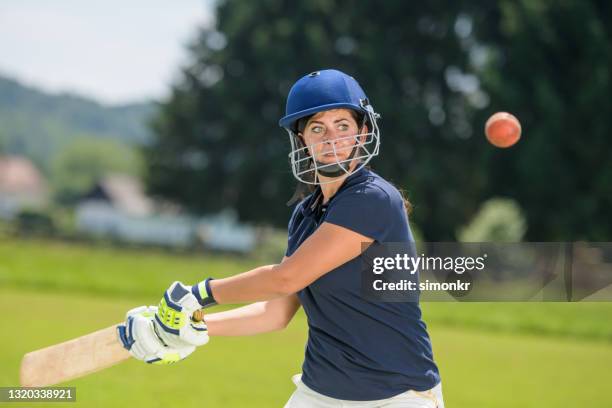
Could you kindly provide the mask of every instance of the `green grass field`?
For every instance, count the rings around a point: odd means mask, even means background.
[[[527,407],[612,406],[612,396],[609,392],[612,362],[612,303],[529,303],[429,303],[423,305],[425,319],[429,326],[436,358],[441,370],[447,407]],[[210,275],[218,277],[240,272],[256,265],[254,260],[170,254],[61,244],[45,241],[4,241],[0,242],[0,304],[5,329],[0,341],[0,386],[17,386],[19,359],[26,352],[88,333],[120,321],[127,309],[142,304],[155,304],[168,284],[176,279],[191,283]],[[129,361],[99,373],[67,383],[77,387],[77,402],[50,406],[90,407],[127,406],[163,407],[180,405],[184,407],[281,407],[294,388],[289,376],[299,372],[307,334],[305,316],[300,312],[287,329],[281,332],[242,338],[214,338],[185,361],[172,366],[160,367]]]

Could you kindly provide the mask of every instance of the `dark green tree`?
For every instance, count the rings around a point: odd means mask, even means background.
[[[180,201],[195,211],[215,211],[228,206],[237,209],[242,219],[285,225],[290,210],[283,205],[295,185],[287,165],[288,139],[277,126],[290,85],[304,73],[333,66],[356,76],[383,117],[381,156],[371,163],[374,169],[406,191],[415,206],[413,217],[427,240],[453,239],[458,226],[468,223],[484,200],[497,196],[515,199],[527,217],[527,239],[538,240],[608,239],[611,235],[612,166],[609,158],[612,142],[608,134],[612,124],[610,74],[612,13],[607,2],[595,0],[553,2],[548,0],[462,1],[411,2],[395,0],[380,2],[336,0],[242,2],[230,0],[218,3],[216,27],[201,29],[191,48],[191,60],[154,123],[155,140],[147,152],[150,191]],[[514,112],[523,123],[524,137],[517,146],[504,150],[493,148],[484,139],[483,126],[488,116],[498,110]]]
[[[516,114],[522,121],[524,136],[520,143],[508,151],[491,149],[487,154],[485,165],[490,178],[486,194],[514,197],[525,211],[528,227],[527,237],[531,240],[578,240],[609,241],[612,236],[612,140],[610,133],[612,126],[612,6],[610,2],[594,0],[556,2],[543,0],[499,1],[499,7],[474,22],[484,61],[481,72],[483,85],[490,96],[491,104],[486,113],[505,109]]]
[[[455,227],[477,208],[476,195],[487,179],[476,171],[473,156],[478,144],[473,138],[470,117],[473,107],[466,100],[466,92],[474,92],[474,79],[466,76],[469,60],[461,34],[467,36],[466,27],[456,27],[463,10],[459,2],[438,1],[423,3],[396,1],[375,2],[323,1],[294,2],[278,0],[265,0],[259,2],[225,1],[218,5],[216,28],[202,29],[191,49],[192,62],[183,69],[182,77],[169,100],[161,104],[160,113],[154,125],[155,141],[147,153],[150,192],[175,199],[198,211],[215,211],[228,206],[236,208],[242,219],[286,225],[289,210],[284,206],[295,185],[288,166],[289,139],[276,123],[284,111],[285,98],[292,83],[304,74],[322,68],[335,67],[354,75],[364,87],[375,107],[383,115],[381,156],[372,162],[373,168],[407,191],[416,208],[415,217],[427,238],[453,238]],[[465,75],[472,85],[458,84]],[[449,76],[456,81],[449,86]]]

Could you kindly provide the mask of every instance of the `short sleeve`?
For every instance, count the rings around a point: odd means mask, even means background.
[[[391,223],[393,216],[391,209],[391,199],[385,191],[375,186],[355,186],[355,188],[343,191],[341,195],[332,200],[327,210],[325,221],[343,227],[380,242],[384,242],[392,226]]]

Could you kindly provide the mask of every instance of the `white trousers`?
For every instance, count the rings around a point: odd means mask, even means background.
[[[370,401],[355,401],[335,399],[321,394],[307,387],[301,380],[301,374],[297,374],[291,378],[297,388],[291,396],[284,408],[338,408],[342,407],[385,408],[444,408],[444,406],[441,383],[428,391],[420,392],[410,390],[390,398],[386,399]]]

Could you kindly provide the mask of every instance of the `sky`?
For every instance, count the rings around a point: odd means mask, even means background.
[[[121,104],[165,97],[181,66],[187,61],[186,45],[194,38],[198,27],[213,24],[211,0],[123,0],[88,1],[78,0],[0,0],[0,75],[11,77],[23,83],[51,92],[70,92],[93,98],[105,104]]]

